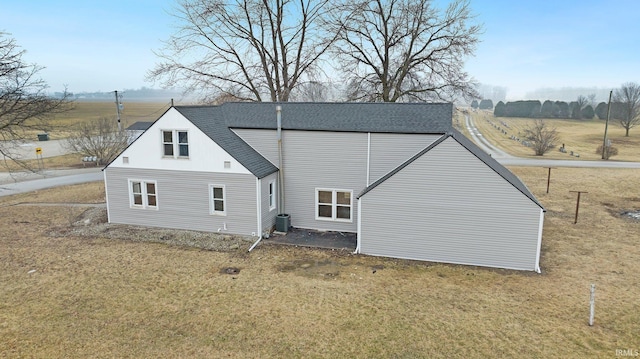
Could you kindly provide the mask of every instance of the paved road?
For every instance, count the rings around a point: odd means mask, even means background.
[[[66,170],[56,170],[46,171],[42,174],[30,174],[20,173],[12,175],[5,173],[0,173],[0,197],[21,193],[39,190],[49,188],[76,184],[103,180],[103,174],[100,168],[93,167],[88,169]]]
[[[64,147],[64,141],[60,140],[51,140],[49,141],[28,141],[20,143],[15,146],[15,150],[20,158],[24,160],[36,159],[36,148],[41,148],[41,153],[43,158],[58,156],[63,155],[69,153]]]
[[[498,160],[502,158],[516,158],[511,155],[494,146],[487,140],[484,137],[480,132],[469,115],[465,113],[465,123],[470,134],[471,134],[473,142],[474,142],[482,149],[493,157]]]
[[[542,159],[532,159],[515,157],[501,150],[494,146],[485,139],[475,125],[472,118],[467,114],[465,114],[465,122],[473,140],[477,145],[503,165],[512,166],[552,167],[581,167],[604,168],[640,168],[640,162],[625,162],[608,160],[606,161],[566,160]]]

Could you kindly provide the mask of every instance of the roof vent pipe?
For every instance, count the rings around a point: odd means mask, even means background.
[[[278,151],[279,167],[278,175],[279,173],[278,184],[279,190],[278,196],[279,202],[278,207],[281,214],[285,214],[285,208],[284,201],[285,203],[284,190],[284,173],[283,162],[282,139],[282,124],[281,115],[282,109],[281,105],[276,105],[277,129],[277,137]]]

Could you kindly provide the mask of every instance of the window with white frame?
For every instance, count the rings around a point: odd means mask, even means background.
[[[321,220],[325,220],[344,221],[351,222],[352,218],[353,198],[351,190],[323,189],[316,189],[316,219]]]
[[[270,211],[276,209],[276,184],[275,180],[271,180],[268,185],[269,203],[269,209]]]
[[[187,131],[177,131],[178,143],[178,149],[179,147],[178,155],[181,157],[188,157],[189,155],[188,133]]]
[[[162,131],[163,145],[163,155],[173,157],[174,155],[173,131]]]
[[[189,150],[188,131],[168,130],[162,130],[163,156],[168,157],[189,158]]]
[[[210,210],[210,214],[217,215],[226,215],[226,202],[225,186],[221,185],[209,185]]]
[[[157,209],[158,207],[157,198],[156,181],[134,180],[129,180],[129,189],[130,205],[132,208],[153,209]]]

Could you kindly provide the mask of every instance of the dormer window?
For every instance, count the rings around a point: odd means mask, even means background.
[[[188,131],[172,130],[162,130],[163,157],[168,157],[189,158],[189,152]]]

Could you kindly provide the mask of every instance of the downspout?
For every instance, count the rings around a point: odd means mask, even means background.
[[[263,239],[262,232],[262,223],[261,200],[262,202],[261,193],[261,179],[256,178],[256,200],[257,222],[257,230],[258,238],[256,242],[248,249],[248,252],[251,252],[259,243]]]
[[[106,168],[102,170],[103,174],[103,175],[105,187],[105,197],[107,212],[107,222],[110,223],[111,223],[110,219],[109,200],[108,188],[107,177]]]
[[[356,254],[360,253],[361,247],[361,221],[362,215],[361,217],[362,212],[361,208],[361,198],[358,198],[357,203],[358,207],[357,214],[357,231],[356,240],[357,242],[355,250],[352,254]]]
[[[286,214],[285,208],[284,179],[283,157],[282,146],[282,124],[281,115],[282,109],[281,105],[276,105],[277,125],[277,133],[278,155],[279,159],[278,184],[279,189],[278,194],[278,198],[279,202],[278,206],[280,214]]]
[[[370,164],[371,144],[371,134],[372,133],[368,132],[367,152],[367,167],[366,172],[367,170],[366,177],[366,186],[368,187],[370,183]]]
[[[542,237],[544,218],[544,209],[540,209],[540,217],[539,226],[538,239],[536,255],[535,271],[538,273],[542,273],[539,265],[541,252],[541,247]]]

